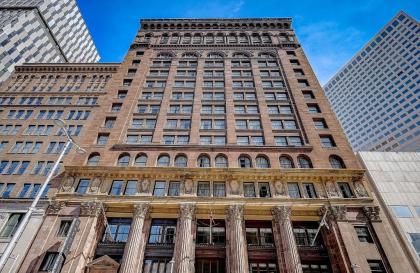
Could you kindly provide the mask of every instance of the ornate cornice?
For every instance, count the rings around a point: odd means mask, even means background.
[[[223,19],[209,18],[207,19],[143,19],[140,21],[141,25],[141,30],[154,31],[177,30],[234,30],[266,30],[270,29],[275,30],[288,30],[291,28],[292,18],[252,18],[230,19]]]
[[[64,73],[75,73],[73,72],[79,73],[84,72],[107,73],[116,73],[120,65],[119,63],[111,64],[84,64],[73,63],[69,64],[27,64],[14,67],[16,73],[37,73],[35,72],[44,73],[55,73],[59,72]]]

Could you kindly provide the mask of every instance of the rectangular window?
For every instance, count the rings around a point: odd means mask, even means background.
[[[104,234],[103,241],[106,242],[127,242],[128,236],[130,230],[131,224],[131,219],[127,218],[109,218],[108,221],[108,226]]]
[[[40,271],[51,272],[51,271],[53,268],[56,260],[59,254],[56,252],[47,252],[45,255],[40,268]]]
[[[271,196],[270,191],[269,183],[263,182],[265,183],[262,182],[258,183],[259,193],[259,197],[269,197]]]
[[[97,144],[100,145],[106,145],[109,137],[109,134],[98,134],[97,140]]]
[[[86,193],[88,189],[90,184],[90,180],[88,179],[80,179],[79,183],[76,190],[76,193],[80,194],[84,194]]]
[[[332,137],[333,136],[320,136],[321,145],[325,148],[329,148],[336,147],[336,145]]]
[[[153,195],[156,196],[165,196],[166,182],[164,181],[156,181],[154,186]]]
[[[7,183],[4,190],[2,194],[2,198],[6,199],[11,197],[10,196],[10,195],[13,190],[15,186],[15,183]]]
[[[179,196],[180,194],[180,182],[170,181],[169,183],[168,196]]]
[[[15,233],[24,215],[23,213],[11,213],[6,223],[0,233],[0,237],[5,238],[12,238]]]
[[[367,260],[368,263],[371,271],[373,273],[386,273],[384,266],[381,260]]]
[[[124,182],[125,181],[119,180],[115,180],[112,182],[112,186],[109,193],[111,195],[121,195]]]
[[[409,207],[408,206],[398,205],[392,205],[390,206],[393,212],[397,218],[412,218],[413,216],[411,211]]]
[[[198,196],[210,196],[210,182],[198,182],[197,195]]]
[[[57,231],[57,236],[62,237],[66,237],[68,234],[70,227],[72,223],[72,220],[63,220],[60,222],[60,226],[58,232]]]
[[[292,198],[301,198],[301,195],[298,183],[287,183],[289,196]]]
[[[197,244],[206,245],[225,245],[225,226],[224,221],[220,220],[203,220],[199,219],[201,220],[197,220],[197,235],[196,240]],[[209,273],[213,272],[218,273],[213,271],[204,271]]]
[[[343,198],[353,198],[354,196],[349,184],[346,182],[339,182],[337,183],[341,192]]]
[[[137,180],[128,180],[127,183],[124,194],[127,195],[136,195],[137,191]]]
[[[150,230],[150,233],[148,243],[151,244],[174,244],[174,240],[176,232],[176,220],[170,219],[153,219]]]
[[[255,188],[254,183],[250,182],[247,182],[243,184],[244,190],[244,197],[256,197]]]
[[[226,193],[225,186],[225,182],[214,182],[213,185],[213,197],[225,197]]]
[[[373,243],[373,241],[369,231],[367,227],[365,226],[356,226],[354,227],[359,240],[361,242]]]
[[[302,184],[304,192],[306,198],[317,198],[316,192],[313,183],[304,183]]]

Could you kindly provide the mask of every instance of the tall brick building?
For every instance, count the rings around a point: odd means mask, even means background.
[[[184,19],[142,20],[140,29],[121,65],[94,65],[81,72],[79,65],[69,66],[63,71],[70,76],[77,72],[82,76],[98,69],[110,72],[109,80],[98,93],[89,93],[97,103],[80,131],[79,144],[87,150],[86,154],[69,153],[63,172],[55,180],[49,193],[52,197],[42,224],[17,272],[144,272],[251,273],[298,272],[415,272],[412,265],[405,257],[394,234],[386,227],[388,223],[374,198],[355,157],[292,30],[290,19]],[[48,78],[56,71],[56,65],[46,66],[22,66],[4,86],[13,90],[17,78],[28,74],[27,92],[38,81],[30,77],[38,72]],[[59,91],[58,84],[45,92],[46,96]],[[10,226],[11,216],[4,218],[3,225]],[[8,97],[23,96],[17,90]],[[24,182],[17,182],[16,188],[21,188]],[[79,92],[89,92],[83,85]],[[324,224],[316,234],[322,218]]]

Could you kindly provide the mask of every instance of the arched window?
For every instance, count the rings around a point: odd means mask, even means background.
[[[305,156],[302,155],[297,157],[298,161],[299,168],[313,168],[312,164],[309,158]]]
[[[157,166],[160,167],[168,167],[170,163],[170,157],[167,155],[160,155],[158,158],[157,162]]]
[[[210,167],[210,158],[206,155],[200,155],[197,160],[197,166],[199,167],[206,168]]]
[[[227,168],[228,166],[228,162],[227,158],[223,155],[218,155],[215,159],[215,167],[218,168]]]
[[[270,59],[275,59],[276,57],[274,54],[266,52],[263,52],[258,55],[260,59],[261,58]]]
[[[207,55],[208,58],[217,59],[222,59],[223,57],[224,56],[220,53],[214,52],[212,52]]]
[[[249,56],[249,55],[245,53],[241,52],[236,52],[238,53],[233,53],[232,57],[235,58],[247,58],[248,60]]]
[[[135,159],[134,166],[141,167],[142,167],[146,166],[147,162],[147,155],[145,154],[139,154]]]
[[[182,58],[194,58],[194,59],[198,57],[196,53],[191,52],[187,52],[183,54],[182,53]]]
[[[175,167],[187,167],[187,157],[183,155],[179,155],[175,157]]]
[[[171,59],[173,57],[171,53],[165,52],[161,53],[160,52],[157,56],[157,58],[164,59]]]
[[[125,154],[121,154],[118,159],[118,164],[116,164],[120,167],[125,167],[129,165],[130,157],[131,156],[127,153],[123,153]]]
[[[252,166],[250,158],[247,156],[240,156],[238,159],[238,164],[240,168],[251,168]]]
[[[278,159],[280,160],[280,164],[281,168],[287,169],[290,168],[294,168],[293,162],[289,157],[285,156],[282,156]]]
[[[270,165],[269,161],[266,157],[262,156],[257,156],[256,159],[256,167],[259,168],[270,168]]]
[[[329,157],[329,159],[331,167],[335,169],[345,169],[346,167],[343,161],[339,156],[333,155]]]
[[[100,154],[98,153],[91,153],[89,156],[87,163],[88,166],[97,166],[100,160]]]

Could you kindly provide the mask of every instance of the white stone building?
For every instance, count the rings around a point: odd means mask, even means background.
[[[417,267],[420,271],[420,261],[419,257],[420,253],[420,153],[396,152],[358,152],[357,156],[362,164],[366,169],[373,188],[382,206],[387,208],[386,212],[393,228],[400,237],[406,244],[406,249],[408,256],[411,256],[413,263],[417,263]]]

